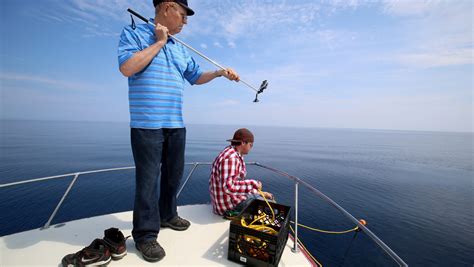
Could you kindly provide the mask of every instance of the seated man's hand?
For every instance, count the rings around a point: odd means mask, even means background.
[[[267,199],[269,199],[273,200],[273,195],[271,193],[267,192],[263,192],[264,197]]]

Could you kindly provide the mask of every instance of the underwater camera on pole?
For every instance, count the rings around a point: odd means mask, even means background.
[[[226,68],[225,68],[218,63],[197,50],[176,37],[170,34],[169,37],[176,41],[180,43],[200,56],[204,59],[221,69],[226,71]],[[259,102],[258,97],[259,94],[263,93],[263,91],[267,88],[268,84],[267,80],[264,80],[258,89],[241,79],[240,78],[240,82],[244,83],[247,86],[252,89],[256,92],[256,96],[253,102]],[[133,10],[129,8],[127,10],[128,12],[142,20],[148,24],[154,26],[152,27],[156,27],[156,25],[138,13]],[[132,16],[132,28],[134,24],[133,18]]]

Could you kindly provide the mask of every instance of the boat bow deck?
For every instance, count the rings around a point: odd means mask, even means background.
[[[118,227],[126,236],[131,234],[132,222],[132,212],[130,211],[71,221],[60,227],[52,227],[46,230],[33,230],[6,236],[0,237],[0,266],[56,266],[60,265],[62,257],[67,254],[76,252],[87,246],[96,238],[102,238],[104,230],[111,227]],[[190,205],[178,207],[179,215],[191,221],[192,225],[187,231],[180,232],[169,229],[161,229],[158,240],[166,252],[166,256],[158,265],[175,266],[241,266],[237,264],[227,260],[229,222],[212,213],[210,205]],[[303,253],[292,253],[293,241],[289,239],[282,256],[279,266],[312,266]],[[134,246],[134,241],[130,237],[127,241],[128,255],[121,260],[111,262],[109,266],[139,266],[152,264],[143,260]]]

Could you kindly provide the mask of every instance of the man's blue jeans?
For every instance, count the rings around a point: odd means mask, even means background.
[[[160,222],[169,220],[177,216],[177,205],[176,196],[182,177],[184,166],[184,157],[186,133],[186,128],[166,129],[145,129],[131,128],[131,144],[136,170],[136,180],[135,199],[133,217],[133,227],[132,234],[135,241],[137,243],[156,239],[160,230]]]

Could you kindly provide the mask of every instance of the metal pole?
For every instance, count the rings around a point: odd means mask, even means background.
[[[194,165],[187,177],[184,183],[183,184],[183,185],[178,192],[176,196],[176,198],[178,198],[181,192],[184,188],[186,185],[188,181],[192,175],[194,171],[199,164],[200,163],[194,163]]]
[[[200,56],[212,64],[223,70],[227,69],[215,61],[211,59],[202,53],[186,43],[178,38],[170,34],[169,33],[169,37],[180,43]],[[156,27],[156,24],[155,24],[139,14],[129,8],[127,11],[136,16],[144,21],[148,24],[154,26],[152,27]],[[240,78],[240,82],[241,82],[253,90],[257,92],[259,91],[258,89],[241,79]]]
[[[199,51],[189,45],[183,41],[176,37],[172,35],[169,35],[169,37],[180,43],[194,52],[212,64],[219,68],[223,70],[225,70],[227,69],[215,61],[206,56]],[[246,85],[250,88],[257,92],[258,92],[258,89],[241,79],[240,78],[240,82],[244,83]],[[152,25],[152,26],[156,27],[157,26],[153,23],[149,21],[148,20],[148,24]]]
[[[46,229],[48,229],[51,223],[51,222],[55,216],[60,207],[71,189],[77,179],[79,175],[79,173],[77,173],[70,184],[66,191],[59,202],[55,209],[46,223],[41,229],[41,230]]]
[[[53,179],[62,178],[79,174],[79,175],[84,174],[88,174],[113,171],[122,170],[133,169],[136,167],[132,166],[134,167],[128,167],[114,168],[97,170],[80,172],[53,176],[38,178],[27,180],[16,182],[9,183],[0,185],[0,188],[14,186],[22,184],[43,181]]]
[[[295,182],[295,198],[294,202],[295,212],[295,229],[294,244],[294,248],[293,246],[292,251],[293,253],[297,253],[299,252],[298,245],[298,182]]]

